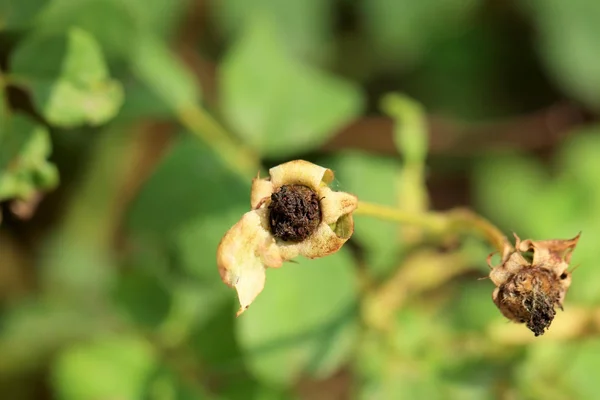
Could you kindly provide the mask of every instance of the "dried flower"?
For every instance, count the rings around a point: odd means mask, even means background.
[[[352,213],[356,208],[358,201],[356,197],[344,192],[335,192],[328,186],[334,179],[333,171],[302,160],[295,160],[269,169],[270,177],[262,179],[258,176],[252,181],[251,200],[252,211],[248,212],[225,235],[217,248],[217,262],[222,281],[237,290],[240,303],[239,315],[247,308],[264,288],[266,267],[276,268],[281,267],[283,263],[300,255],[310,259],[335,254],[352,235],[354,228]]]
[[[515,322],[524,323],[537,336],[542,335],[554,319],[556,306],[562,310],[566,293],[571,283],[571,274],[568,270],[572,252],[575,248],[580,236],[567,240],[546,240],[542,241],[522,240],[515,234],[516,242],[514,249],[507,244],[504,250],[501,264],[495,267],[490,264],[491,254],[488,258],[488,263],[492,269],[490,273],[490,278],[497,287],[493,293],[493,300],[504,316]]]

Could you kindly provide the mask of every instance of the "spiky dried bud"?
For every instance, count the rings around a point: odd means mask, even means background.
[[[505,317],[517,323],[524,323],[537,336],[542,335],[552,322],[555,316],[555,307],[563,309],[563,303],[568,289],[571,283],[571,274],[568,270],[572,252],[575,248],[580,236],[567,240],[546,240],[542,241],[522,240],[515,234],[516,242],[514,250],[509,244],[504,250],[501,264],[493,267],[490,262],[492,254],[488,258],[488,263],[492,269],[489,276],[493,283],[497,286],[493,293],[493,301]]]

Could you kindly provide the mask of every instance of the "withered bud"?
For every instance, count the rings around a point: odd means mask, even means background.
[[[548,240],[542,241],[522,240],[515,234],[516,242],[514,250],[509,244],[504,249],[501,264],[493,267],[490,263],[491,254],[488,259],[491,269],[490,278],[497,287],[493,293],[493,301],[505,317],[517,323],[524,323],[537,336],[543,335],[552,322],[556,313],[555,308],[563,309],[563,303],[568,289],[571,283],[571,274],[568,269],[572,253],[581,235],[569,240]],[[531,253],[531,257],[526,257],[527,253]]]

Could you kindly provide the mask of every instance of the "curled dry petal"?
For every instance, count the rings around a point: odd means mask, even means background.
[[[264,287],[267,267],[278,268],[284,263],[300,255],[309,258],[323,257],[334,253],[340,249],[353,233],[354,225],[351,213],[356,209],[358,202],[357,197],[347,193],[333,191],[327,185],[333,181],[334,175],[331,170],[303,160],[295,160],[269,169],[270,177],[262,179],[258,176],[253,179],[250,200],[252,210],[244,215],[241,220],[226,233],[217,250],[217,262],[222,280],[237,291],[241,307],[238,316],[251,304]],[[279,221],[282,214],[277,214],[277,218],[272,218],[271,210],[281,209],[294,210],[296,206],[304,204],[302,200],[295,199],[292,203],[287,203],[295,193],[306,193],[307,189],[315,193],[310,195],[318,200],[318,212],[316,216],[318,225],[313,225],[308,236],[304,235],[297,241],[284,241],[272,233],[270,222]],[[289,224],[289,215],[285,214],[283,219]],[[307,214],[302,214],[299,219],[305,218]],[[274,209],[271,204],[278,204]]]
[[[283,185],[291,185],[296,184],[306,186],[316,191],[320,188],[322,184],[327,185],[333,181],[334,175],[331,170],[303,160],[294,160],[269,169],[272,185],[277,188]]]
[[[245,214],[225,235],[218,246],[217,255],[217,263],[222,280],[229,286],[235,288],[238,294],[241,308],[238,312],[238,316],[247,308],[264,288],[266,267],[280,267],[283,262],[273,238],[263,226],[263,217],[258,211],[252,211]]]

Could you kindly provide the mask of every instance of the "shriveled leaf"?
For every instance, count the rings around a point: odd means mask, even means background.
[[[322,379],[330,375],[348,359],[357,328],[356,301],[356,291],[353,269],[353,261],[347,252],[343,249],[334,255],[314,260],[298,259],[299,265],[289,263],[278,269],[268,269],[267,274],[268,284],[249,310],[238,318],[237,336],[250,370],[261,381],[281,385],[290,385],[301,376],[306,374]]]
[[[362,97],[357,87],[341,79],[303,64],[288,54],[270,20],[263,18],[255,18],[232,48],[222,64],[222,109],[229,125],[251,146],[265,155],[275,155],[283,157],[317,148],[360,113],[362,104]]]
[[[58,170],[47,159],[51,152],[52,146],[47,129],[21,114],[14,114],[0,124],[0,173],[0,200],[15,198],[26,200],[32,197],[35,193],[52,189],[58,184]]]
[[[119,82],[110,78],[100,47],[91,35],[79,28],[72,28],[66,34],[32,36],[25,40],[12,54],[10,66],[12,78],[30,90],[35,104],[47,120],[52,124],[64,127],[74,127],[86,124],[100,125],[112,119],[118,112],[123,102],[123,90]]]

